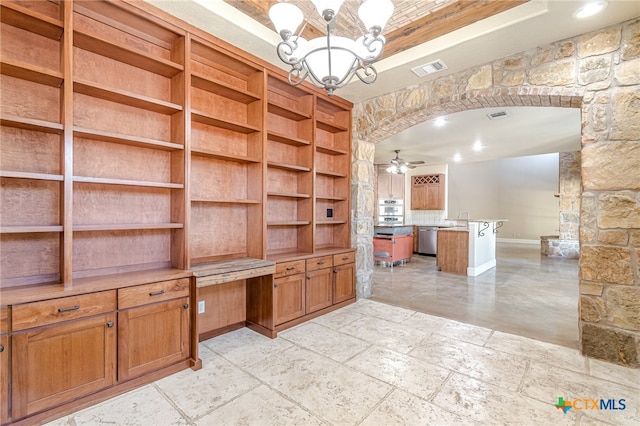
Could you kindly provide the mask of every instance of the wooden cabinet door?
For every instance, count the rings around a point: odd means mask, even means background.
[[[333,270],[334,274],[333,287],[333,303],[336,304],[355,297],[355,263],[351,263],[335,267]]]
[[[411,197],[411,210],[427,210],[427,198],[426,185],[425,183],[421,183],[421,179],[416,178],[422,178],[422,176],[412,176]]]
[[[392,175],[384,173],[380,173],[378,176],[378,187],[377,189],[378,199],[388,199],[392,198]]]
[[[116,314],[112,313],[80,320],[64,322],[52,326],[33,329],[12,335],[12,419],[16,420],[28,415],[44,410],[113,385],[116,379]]]
[[[283,323],[301,317],[305,314],[305,274],[296,274],[274,280],[274,324],[278,325]]]
[[[9,384],[8,380],[9,362],[9,340],[7,335],[2,335],[0,338],[0,423],[5,424],[8,419],[8,412]]]
[[[306,313],[308,314],[332,305],[332,268],[326,268],[309,272],[306,275],[307,282],[306,285]]]
[[[126,380],[169,365],[187,358],[189,354],[189,312],[188,297],[130,309],[118,313],[118,381]]]
[[[391,177],[390,191],[392,199],[397,199],[404,200],[405,178],[405,174],[392,174]]]

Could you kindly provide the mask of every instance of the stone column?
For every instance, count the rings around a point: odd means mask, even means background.
[[[374,202],[375,194],[374,190],[375,174],[374,166],[375,144],[354,138],[352,144],[352,215],[351,219],[352,227],[352,234],[351,239],[353,247],[357,248],[356,255],[356,298],[367,298],[372,295],[373,253]]]

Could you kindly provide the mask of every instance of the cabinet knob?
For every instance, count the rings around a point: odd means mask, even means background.
[[[274,285],[274,288],[278,288],[278,284],[276,282]]]
[[[337,269],[333,269],[333,273],[338,273],[338,270]]]
[[[151,292],[150,291],[149,296],[154,297],[152,296],[157,296],[162,295],[166,292],[163,290],[159,290],[161,291]]]
[[[58,312],[61,313],[78,310],[80,309],[79,305],[76,305],[71,307],[65,308],[58,308]]]
[[[4,349],[5,349],[3,345],[0,345],[0,353],[4,351]]]
[[[307,276],[306,279],[309,280],[311,279],[311,276]]]
[[[108,321],[110,322],[106,322],[108,323],[106,324],[108,328],[112,328],[114,325],[115,324],[111,321]]]
[[[189,308],[189,304],[187,303],[186,302],[183,306],[184,309],[188,309]]]

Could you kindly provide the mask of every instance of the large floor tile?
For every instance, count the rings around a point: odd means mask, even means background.
[[[579,372],[585,372],[585,357],[580,354],[579,350],[506,333],[495,331],[489,339],[485,346],[498,351],[512,354],[519,357],[527,357],[538,362],[542,362],[562,368]]]
[[[640,369],[632,369],[627,367],[621,366],[603,361],[593,359],[589,359],[589,370],[591,376],[621,384],[638,389],[640,389]]]
[[[408,393],[396,389],[368,416],[364,420],[360,425],[365,426],[402,425],[427,425],[450,426],[461,426],[475,424],[472,420],[465,418],[436,406],[426,401]],[[455,411],[455,405],[450,408]]]
[[[485,344],[493,330],[482,327],[450,320],[445,322],[436,332],[438,334],[443,336],[450,337],[466,342],[472,343],[481,346]]]
[[[240,366],[245,367],[249,365],[274,356],[283,351],[291,346],[290,342],[283,339],[271,339],[247,328],[243,328],[205,341],[200,344],[221,355],[234,364]]]
[[[392,388],[388,385],[327,358],[304,349],[295,346],[278,355],[249,367],[250,372],[270,386],[284,394],[318,417],[334,424],[354,424],[365,416]]]
[[[449,375],[451,371],[403,354],[384,348],[374,346],[349,361],[346,365],[424,399],[431,398]]]
[[[309,322],[279,333],[279,337],[286,339],[298,345],[339,362],[343,362],[351,358],[372,345],[372,344],[351,336],[317,324]]]
[[[426,334],[430,334],[439,330],[445,324],[451,320],[433,315],[427,314],[420,312],[416,312],[415,314],[400,323],[420,331]]]
[[[148,385],[84,410],[77,412],[71,417],[76,426],[110,424],[121,426],[155,425],[160,426],[184,425],[188,424],[176,409],[171,405],[153,385]]]
[[[409,353],[410,355],[436,365],[465,374],[482,381],[513,391],[517,390],[524,374],[527,365],[524,359],[516,357],[487,348],[464,342],[458,340],[437,335],[432,335]]]
[[[244,372],[224,359],[219,355],[204,349],[200,354],[203,365],[202,369],[195,371],[185,370],[166,378],[159,380],[156,384],[161,391],[165,394],[187,415],[192,419],[198,418],[214,409],[255,388],[260,384],[258,380]]]
[[[205,426],[223,426],[240,425],[261,426],[294,425],[323,425],[322,421],[272,389],[262,385],[204,416],[194,423],[198,425]]]
[[[329,328],[336,329],[336,330],[350,323],[363,317],[364,316],[352,308],[357,304],[352,304],[337,310],[315,318],[311,321]]]
[[[452,410],[483,425],[512,425],[516,426],[527,425],[576,425],[576,413],[565,414],[554,407],[552,403],[546,404],[538,401],[501,388],[484,383],[464,375],[454,374],[434,399],[433,403],[441,407]]]
[[[552,403],[562,396],[565,400],[588,399],[625,399],[626,408],[622,410],[581,410],[585,416],[619,425],[640,425],[640,393],[637,388],[628,387],[615,383],[586,375],[540,363],[531,363],[523,382],[522,393],[531,397],[548,403]]]
[[[405,320],[415,314],[415,311],[396,306],[393,306],[383,303],[376,302],[368,299],[361,299],[353,305],[349,305],[351,310],[360,314],[384,319],[388,321],[399,323]]]
[[[375,317],[364,317],[341,328],[340,331],[368,342],[387,347],[401,353],[407,353],[417,346],[427,335],[411,327]]]

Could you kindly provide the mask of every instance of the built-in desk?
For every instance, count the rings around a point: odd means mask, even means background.
[[[246,258],[230,259],[196,265],[192,267],[192,273],[195,279],[196,297],[197,302],[195,318],[199,342],[210,338],[245,326],[247,317],[247,286],[258,284],[264,280],[271,283],[276,269],[274,261],[244,257]]]

